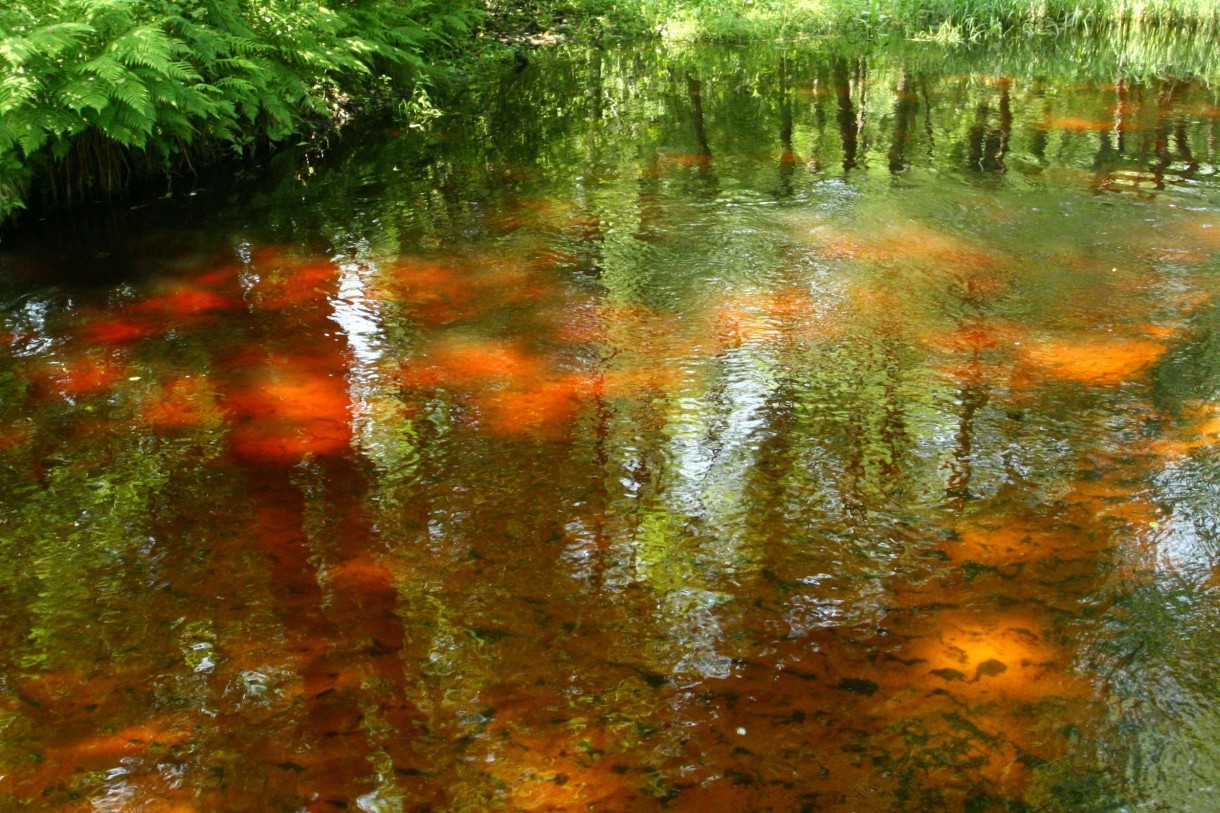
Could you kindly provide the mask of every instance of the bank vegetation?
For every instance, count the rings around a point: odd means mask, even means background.
[[[560,38],[660,37],[670,40],[730,40],[827,35],[873,36],[883,34],[953,43],[989,38],[1040,36],[1071,32],[1152,30],[1211,40],[1220,32],[1220,4],[1211,0],[677,0],[150,0],[18,0],[0,5],[0,224],[24,209],[59,207],[110,196],[151,180],[171,192],[173,179],[223,157],[236,156],[332,127],[368,107],[383,106],[416,118],[432,111],[432,94],[458,66],[481,56],[523,65],[530,42]]]

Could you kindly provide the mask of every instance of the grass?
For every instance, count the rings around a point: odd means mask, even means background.
[[[1172,28],[1210,35],[1220,34],[1220,4],[1213,0],[557,0],[510,4],[490,2],[491,17],[517,27],[566,28],[578,33],[597,32],[626,36],[659,35],[676,40],[727,40],[782,36],[820,35],[845,32],[884,32],[950,41],[973,40],[1001,35],[1142,28]]]

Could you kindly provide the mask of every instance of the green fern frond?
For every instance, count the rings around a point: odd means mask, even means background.
[[[127,68],[111,55],[102,54],[86,62],[79,67],[81,71],[98,77],[109,83],[117,84],[125,79],[128,74]]]
[[[142,66],[162,73],[184,49],[157,26],[143,26],[129,32],[111,43],[109,49],[117,60],[128,67]]]
[[[77,112],[87,109],[101,111],[111,104],[112,99],[105,91],[103,84],[89,77],[69,81],[55,91],[55,96],[60,103],[70,110]]]
[[[148,88],[137,79],[129,78],[114,85],[111,92],[114,98],[143,115],[151,119],[153,115],[153,108]]]
[[[189,62],[182,60],[177,60],[170,62],[163,66],[162,73],[166,76],[179,82],[185,85],[201,81],[202,77],[198,70]]]
[[[75,48],[96,31],[90,26],[85,24],[72,22],[62,22],[35,29],[26,36],[7,37],[0,41],[0,57],[16,68],[34,59],[45,61],[56,59],[70,49]]]

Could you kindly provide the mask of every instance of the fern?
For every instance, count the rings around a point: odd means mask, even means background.
[[[365,97],[387,77],[402,82],[427,82],[431,62],[428,55],[439,53],[470,29],[476,14],[462,2],[445,3],[411,0],[203,0],[29,0],[0,6],[0,185],[0,221],[21,206],[31,178],[59,173],[86,173],[87,178],[66,178],[50,187],[86,191],[90,182],[109,184],[121,176],[112,169],[132,163],[120,154],[137,157],[139,166],[167,171],[175,155],[227,145],[238,150],[258,139],[282,140],[299,130],[308,119],[335,115],[336,99]],[[74,145],[80,145],[81,156],[72,159]]]
[[[177,57],[186,49],[180,41],[175,41],[157,26],[145,26],[129,32],[110,44],[109,48],[121,63],[129,67],[141,66],[157,72],[163,72],[170,66],[174,65]]]

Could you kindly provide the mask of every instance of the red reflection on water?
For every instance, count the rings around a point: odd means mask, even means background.
[[[23,445],[29,437],[29,427],[19,426],[17,427],[10,427],[0,430],[0,450],[9,450]]]
[[[174,331],[190,330],[223,313],[241,310],[245,305],[238,296],[216,289],[232,285],[235,269],[207,270],[193,277],[185,277],[166,282],[157,294],[122,304],[114,309],[91,309],[83,312],[82,325],[74,333],[75,338],[93,345],[121,346],[132,345]]]
[[[145,319],[119,316],[115,316],[109,319],[88,324],[78,333],[85,342],[97,345],[124,345],[134,343],[160,333],[156,325]]]
[[[337,269],[329,260],[302,254],[286,247],[262,246],[251,250],[248,268],[250,291],[245,297],[255,309],[265,313],[274,313],[299,308],[316,310],[325,304],[327,294],[334,291]]]
[[[518,257],[498,255],[480,255],[466,258],[451,258],[446,262],[412,259],[402,260],[385,275],[383,297],[407,303],[414,317],[426,326],[439,327],[477,318],[492,310],[507,308],[514,305],[544,302],[555,295],[556,285],[545,273],[546,263],[526,260]]]
[[[306,518],[307,502],[300,488],[293,486],[286,461],[251,464],[250,474],[255,485],[256,517],[250,542],[266,551],[272,565],[267,575],[286,639],[273,644],[279,658],[286,659],[298,681],[291,707],[298,711],[272,731],[244,731],[246,756],[256,756],[280,785],[278,793],[302,800],[307,811],[331,810],[373,790],[375,782],[366,756],[383,747],[396,766],[411,769],[417,762],[410,733],[417,729],[418,713],[407,698],[399,652],[404,639],[401,621],[395,613],[398,596],[392,572],[371,553],[368,527],[359,515],[359,476],[344,459],[333,458],[323,468],[332,490],[328,495],[329,518],[344,542],[340,560],[327,563],[322,540],[311,537]],[[398,735],[379,743],[365,721],[373,715]],[[266,661],[268,652],[250,652],[252,666]]]
[[[332,318],[341,270],[334,264],[275,248],[256,248],[241,281],[250,316],[214,362],[210,385],[217,389],[216,401],[229,426],[229,461],[248,483],[252,523],[237,545],[267,556],[266,579],[282,638],[236,654],[219,668],[232,681],[244,665],[256,670],[268,661],[283,663],[295,679],[285,698],[293,712],[268,730],[242,729],[244,755],[258,761],[268,786],[251,790],[261,798],[297,799],[305,811],[331,811],[375,790],[378,781],[368,755],[380,752],[399,770],[418,775],[420,759],[412,734],[419,729],[419,713],[409,699],[400,655],[405,637],[398,614],[398,575],[380,554],[364,513],[364,473],[352,458],[352,404],[348,380],[351,358],[347,343]],[[167,410],[166,420],[188,420],[196,415],[192,403],[209,404],[203,393],[178,381],[167,393],[182,406]],[[438,791],[428,782],[405,795],[412,804],[436,804]],[[322,490],[311,490],[300,478],[315,477]],[[224,793],[217,795],[217,807],[224,807]]]
[[[351,405],[341,361],[315,351],[323,348],[303,348],[297,353],[280,352],[266,354],[253,350],[233,360],[235,385],[225,393],[222,402],[231,419],[230,441],[235,455],[244,460],[262,462],[298,460],[309,454],[339,454],[351,447]]]
[[[566,432],[574,418],[597,387],[597,377],[557,367],[551,359],[527,351],[515,342],[467,340],[436,344],[421,358],[403,369],[399,379],[405,387],[417,390],[441,388],[453,391],[475,408],[479,425],[490,433],[510,436],[540,434],[551,436]]]
[[[184,287],[165,295],[147,300],[142,303],[142,309],[160,312],[176,322],[209,312],[226,310],[241,306],[241,302],[213,291],[203,290],[191,287]]]
[[[460,274],[454,269],[438,264],[413,263],[398,276],[405,288],[399,295],[403,300],[410,304],[416,316],[426,325],[444,325],[456,321],[470,305],[473,293],[461,284]]]
[[[39,387],[53,392],[64,398],[73,399],[106,391],[128,377],[127,361],[120,356],[105,351],[84,349],[82,353],[65,351],[57,358],[42,359],[29,373]]]

